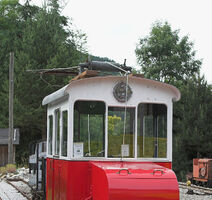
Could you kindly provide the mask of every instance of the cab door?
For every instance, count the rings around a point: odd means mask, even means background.
[[[53,159],[54,157],[53,162],[53,194],[54,200],[59,200],[60,198],[60,163],[59,157],[60,153],[60,141],[61,123],[61,114],[60,109],[56,109],[54,113],[55,118],[54,119],[54,144],[54,148],[53,154],[54,152]]]

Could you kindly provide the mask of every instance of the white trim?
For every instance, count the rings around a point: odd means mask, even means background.
[[[51,103],[57,100],[64,98],[66,96],[68,96],[68,93],[66,93],[66,89],[68,85],[64,86],[64,87],[49,95],[44,98],[42,102],[42,105],[46,105]]]
[[[52,156],[56,154],[54,153],[55,151],[55,144],[54,146],[55,140],[55,115],[53,111],[53,129],[52,142]]]
[[[167,154],[167,158],[171,160],[172,162],[172,134],[173,136],[172,129],[172,122],[173,124],[172,118],[173,112],[173,108],[172,104],[168,107],[167,114],[167,134],[168,132],[167,139],[167,147],[168,151]]]
[[[134,143],[135,142],[134,148],[135,156],[134,154],[136,160],[137,158],[137,133],[138,135],[137,130],[138,129],[137,126],[138,110],[138,106],[136,106],[135,109],[135,123],[134,124],[135,128],[134,126],[135,132],[134,138],[135,137]]]
[[[46,155],[49,155],[49,129],[50,131],[49,122],[49,117],[52,115],[49,115],[48,111],[47,114],[47,121],[46,119],[47,123],[47,140],[46,145],[47,143],[46,148]],[[53,116],[52,117],[53,119]]]
[[[61,148],[62,140],[62,109],[60,109],[60,113],[59,117],[60,115],[59,124],[60,128],[59,137],[60,138],[59,145],[60,145],[59,148],[59,155],[61,158],[62,152],[62,146]]]
[[[109,106],[105,103],[106,108],[105,109],[105,158],[109,157],[108,156],[108,108]]]
[[[172,112],[170,116],[169,117],[169,112],[170,108],[172,105],[172,103],[168,104],[169,103],[151,102],[141,102],[137,105],[136,109],[137,107],[137,113],[138,111],[138,106],[141,104],[156,104],[161,105],[161,104],[166,106],[167,118],[166,124],[167,126],[167,141],[166,154],[166,158],[160,158],[163,159],[167,159],[172,160],[172,154],[171,157],[169,152],[172,151],[172,142],[170,138],[170,134],[172,137],[172,128],[171,130],[169,126],[168,125],[173,122],[169,120],[173,118],[171,118],[172,116]],[[144,143],[144,139],[143,142],[143,147],[145,146]],[[144,159],[141,157],[137,158],[140,159]],[[157,136],[157,141],[158,139],[158,138]],[[158,147],[157,150],[158,152]],[[158,135],[158,133],[156,134]],[[170,144],[171,142],[171,146]],[[155,157],[154,159],[156,159]],[[144,132],[145,134],[145,131]],[[158,142],[157,143],[158,145]]]
[[[57,159],[73,161],[110,161],[108,162],[113,161],[118,161],[135,162],[170,162],[172,161],[168,159],[158,158],[136,158],[138,159],[134,158],[112,158],[96,157],[90,157],[76,158],[72,157],[74,158],[62,157],[61,157],[57,158]],[[54,156],[50,155],[48,155],[47,158],[54,158]]]
[[[60,147],[59,145],[59,150],[58,154],[56,154],[58,145],[57,142],[57,138],[58,132],[55,131],[58,131],[58,128],[59,128],[59,138],[61,135],[61,108],[59,107],[55,109],[54,110],[54,142],[53,147],[54,145],[54,151],[53,156],[60,156]],[[59,126],[56,130],[56,126],[58,126],[56,121],[57,120],[58,120],[56,117],[56,112],[58,111],[59,122]]]
[[[70,111],[69,114],[69,125],[70,123],[69,130],[69,138],[68,145],[69,143],[68,148],[68,158],[73,158],[73,141],[74,137],[73,139],[74,131],[74,103],[73,103],[71,98],[70,97],[69,106]]]
[[[67,151],[67,156],[63,156],[62,154],[63,148],[63,140],[64,136],[63,129],[63,112],[65,112],[66,110],[67,114],[67,149],[68,147],[68,128],[69,124],[68,121],[69,123],[68,117],[69,111],[66,107],[62,109],[61,110],[61,135],[60,140],[61,138],[60,143],[61,143],[60,146],[60,156],[63,157],[67,157],[68,155],[68,148]]]
[[[173,93],[172,101],[176,101],[180,100],[181,96],[180,92],[175,86],[165,83],[149,79],[132,76],[129,76],[129,80],[132,81],[138,81],[144,84],[148,84],[152,85],[156,88],[157,86],[171,90]],[[75,85],[82,84],[87,82],[99,80],[109,80],[111,81],[115,79],[117,82],[121,80],[123,80],[124,76],[106,76],[102,77],[98,76],[100,77],[94,77],[82,79],[80,79],[73,81],[70,82],[65,89],[64,93],[69,93],[70,88],[75,87]]]
[[[77,100],[78,101],[94,101],[103,102],[105,106],[105,147],[106,147],[107,134],[106,130],[107,132],[107,117],[106,113],[107,111],[107,106],[106,102],[100,99],[101,100],[97,99],[93,100],[94,99],[81,99],[83,98],[77,99],[71,99],[70,97],[70,105],[72,105],[72,109],[70,106],[70,111],[72,118],[71,116],[72,128],[70,129],[71,131],[70,136],[71,142],[67,144],[71,144],[68,146],[70,146],[69,150],[70,154],[69,158],[74,159],[73,154],[74,132],[74,106]],[[105,156],[103,157],[104,159],[105,157]],[[105,150],[105,148],[103,149]],[[106,151],[105,154],[106,155]]]

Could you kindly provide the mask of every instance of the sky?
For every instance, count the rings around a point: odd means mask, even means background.
[[[208,83],[212,84],[212,53],[211,49],[212,43],[212,0],[59,0],[64,6],[62,14],[73,19],[73,24],[79,29],[87,35],[87,48],[90,54],[102,57],[107,57],[116,61],[116,62],[123,63],[125,58],[127,61],[127,65],[139,68],[139,67],[136,61],[135,49],[139,39],[148,35],[153,24],[157,21],[167,21],[171,26],[173,31],[179,29],[180,31],[179,35],[182,36],[188,35],[190,41],[194,42],[194,49],[196,52],[196,59],[202,59],[203,64],[202,65],[201,74],[204,74]],[[31,2],[42,2],[45,0],[33,0]]]

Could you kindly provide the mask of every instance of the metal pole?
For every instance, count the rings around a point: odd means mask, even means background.
[[[9,75],[9,127],[8,144],[8,163],[14,163],[13,154],[13,131],[14,133],[13,124],[13,106],[14,88],[14,54],[12,51],[10,54]]]

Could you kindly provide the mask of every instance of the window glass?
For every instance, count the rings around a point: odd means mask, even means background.
[[[155,158],[166,158],[167,156],[167,108],[165,105],[161,104],[139,104],[138,109],[138,134],[137,143],[138,141],[137,148],[137,153],[138,157]]]
[[[122,107],[109,107],[108,110],[108,157],[134,157],[134,141],[135,113],[135,108],[126,108],[126,109]]]
[[[50,115],[48,120],[49,126],[49,128],[48,132],[49,130],[48,144],[48,154],[51,155],[52,155],[52,143],[53,129],[53,117],[54,116]]]
[[[60,145],[60,111],[58,108],[55,112],[55,153],[54,151],[55,155],[59,155]]]
[[[105,153],[104,151],[105,145],[105,105],[103,102],[95,101],[76,101],[74,107],[74,148],[73,153],[74,151],[74,157],[104,157]]]
[[[68,123],[68,111],[63,111],[62,114],[62,156],[67,156],[67,140],[68,126],[67,127]]]

